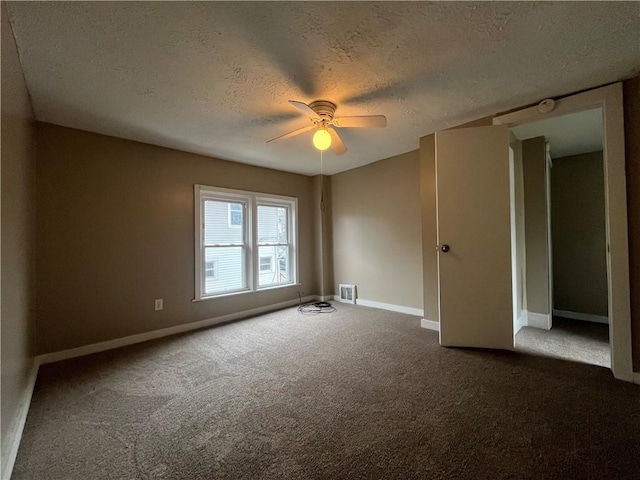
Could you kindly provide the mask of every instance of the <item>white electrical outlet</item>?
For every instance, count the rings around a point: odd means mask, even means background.
[[[158,311],[163,310],[163,299],[155,299],[155,310]]]

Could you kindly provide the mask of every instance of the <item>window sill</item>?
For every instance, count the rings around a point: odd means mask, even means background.
[[[301,283],[289,283],[291,284],[278,285],[259,288],[255,290],[245,290],[227,293],[210,296],[199,298],[195,298],[190,301],[193,303],[205,301],[222,298],[240,295],[254,293],[279,289],[290,287],[301,286]]]

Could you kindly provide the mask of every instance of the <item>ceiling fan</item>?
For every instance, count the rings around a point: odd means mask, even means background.
[[[313,143],[316,148],[322,151],[330,148],[338,155],[345,153],[347,149],[334,127],[342,128],[361,127],[386,127],[387,123],[386,117],[382,115],[354,116],[334,117],[335,111],[337,107],[334,103],[324,100],[318,100],[313,102],[308,105],[302,102],[290,100],[288,101],[310,119],[311,125],[306,126],[267,141],[266,143],[282,140],[298,135],[313,129],[316,129],[313,139]]]

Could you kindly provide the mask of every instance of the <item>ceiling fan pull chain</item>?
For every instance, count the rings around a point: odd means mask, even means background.
[[[323,164],[323,152],[321,149],[320,154],[320,159],[321,173],[320,171],[321,179],[321,190],[320,203],[320,207],[321,211],[325,211],[324,198],[324,185]]]

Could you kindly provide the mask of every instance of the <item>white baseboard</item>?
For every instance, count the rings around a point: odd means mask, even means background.
[[[61,351],[39,355],[37,358],[40,364],[45,364],[82,356],[156,339],[190,331],[204,328],[231,321],[296,305],[300,302],[296,299],[265,306],[189,323],[120,338]],[[302,303],[306,303],[310,301],[317,300],[317,295],[302,297]]]
[[[551,315],[547,314],[542,314],[531,312],[527,312],[527,326],[541,329],[550,330],[551,328]]]
[[[422,317],[421,322],[421,326],[422,328],[431,330],[435,331],[439,331],[439,322],[428,320]]]
[[[608,316],[602,316],[569,311],[559,310],[553,309],[553,315],[564,318],[580,320],[592,322],[596,323],[609,324]]]
[[[34,358],[27,382],[27,387],[23,394],[17,416],[14,420],[7,440],[8,448],[7,456],[3,461],[0,477],[3,480],[9,480],[11,476],[17,455],[22,436],[28,413],[38,373],[39,365],[37,358]]]
[[[388,310],[396,312],[408,314],[422,317],[424,314],[423,310],[410,307],[403,306],[385,303],[372,301],[358,298],[355,304],[363,306]]]

